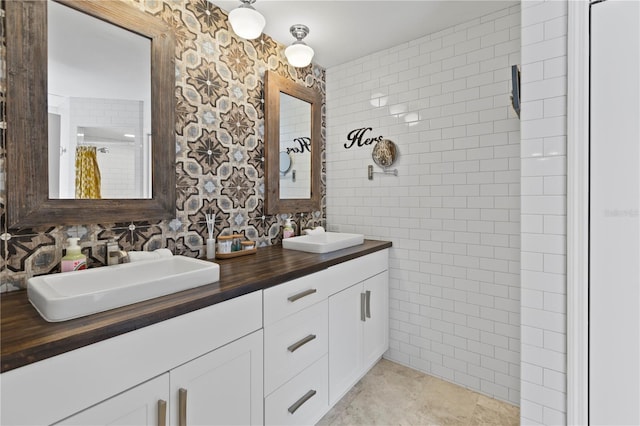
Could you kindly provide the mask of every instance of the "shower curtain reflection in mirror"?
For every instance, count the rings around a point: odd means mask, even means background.
[[[97,157],[97,149],[93,146],[76,146],[75,167],[76,174],[75,183],[75,199],[101,199],[101,177]]]

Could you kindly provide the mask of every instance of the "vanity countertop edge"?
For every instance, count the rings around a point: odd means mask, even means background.
[[[31,305],[24,290],[6,293],[0,295],[0,327],[1,373],[5,372],[172,318],[246,294],[267,288],[320,271],[334,265],[392,247],[391,241],[365,240],[364,244],[324,254],[316,254],[284,249],[279,245],[259,248],[255,255],[213,260],[220,265],[220,280],[214,283],[92,315],[63,322],[51,323],[45,321]]]

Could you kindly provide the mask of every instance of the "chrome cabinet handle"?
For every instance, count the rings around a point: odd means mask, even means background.
[[[293,414],[305,403],[316,394],[316,390],[310,390],[308,392],[292,405],[288,408],[288,411],[292,414]]]
[[[302,292],[289,297],[288,296],[288,301],[290,302],[294,302],[304,297],[308,296],[317,292],[317,289],[310,289]]]
[[[301,347],[307,343],[308,343],[313,340],[316,339],[317,335],[311,334],[291,345],[287,348],[289,352],[294,352]]]
[[[178,422],[179,426],[187,426],[187,419],[186,421],[187,414],[187,390],[183,388],[179,388],[179,418]]]
[[[371,318],[370,306],[371,298],[371,291],[367,290],[365,294],[366,294],[366,316],[367,318]]]
[[[166,420],[167,402],[163,400],[158,400],[157,412],[158,418],[158,426],[166,426]]]
[[[360,293],[361,309],[360,317],[361,321],[365,322],[366,320],[365,313],[366,297],[365,293]]]

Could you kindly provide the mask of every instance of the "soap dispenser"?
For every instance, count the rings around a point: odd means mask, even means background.
[[[81,248],[78,244],[79,238],[67,238],[68,245],[66,248],[66,255],[62,258],[61,267],[61,272],[68,272],[73,271],[82,270],[87,268],[86,256],[81,253]]]
[[[294,236],[295,234],[292,223],[291,222],[291,217],[290,217],[286,219],[285,225],[283,231],[283,239],[289,238]]]

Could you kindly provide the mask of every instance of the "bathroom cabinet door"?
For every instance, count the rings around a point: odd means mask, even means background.
[[[169,382],[169,374],[166,373],[158,377],[135,387],[59,422],[55,425],[73,426],[96,425],[134,425],[141,426],[164,425],[163,419],[168,418]]]
[[[139,425],[246,425],[263,424],[263,406],[262,329],[208,353],[156,378],[144,383],[61,421],[56,425]]]
[[[251,334],[193,360],[175,369],[170,372],[171,389],[170,424],[175,425],[263,425],[263,331],[259,330]]]
[[[342,397],[358,379],[362,362],[362,342],[363,336],[360,304],[362,291],[362,283],[352,286],[329,297],[329,404],[332,405]]]
[[[329,400],[330,406],[336,402],[369,370],[388,348],[388,271],[376,275],[333,295],[329,299]]]
[[[376,362],[388,348],[388,302],[389,298],[388,293],[388,272],[386,271],[369,279],[364,283],[365,301],[365,316],[366,320],[363,325],[363,367],[367,370],[373,366]]]

